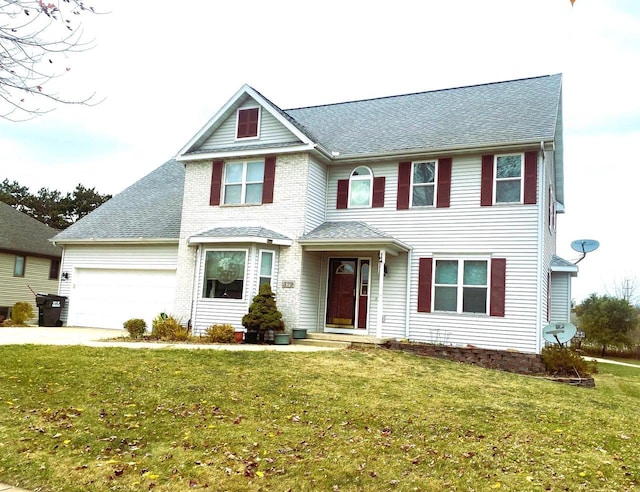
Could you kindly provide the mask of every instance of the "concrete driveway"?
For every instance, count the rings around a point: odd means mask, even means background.
[[[206,349],[238,351],[257,351],[264,350],[288,352],[308,352],[332,350],[338,350],[334,347],[326,347],[306,345],[264,345],[242,344],[198,344],[176,343],[140,342],[119,341],[113,339],[128,337],[127,331],[120,329],[110,329],[75,327],[0,327],[0,345],[42,344],[47,345],[77,345],[101,347],[149,348],[156,349],[169,348],[192,349]]]

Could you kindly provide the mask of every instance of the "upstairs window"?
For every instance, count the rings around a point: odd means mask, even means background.
[[[15,259],[14,268],[14,276],[17,277],[24,277],[25,275],[25,268],[26,260],[25,256],[20,255],[16,255]]]
[[[247,138],[257,138],[259,135],[260,107],[253,108],[239,109],[237,113],[237,133],[236,135],[238,139]]]
[[[258,204],[262,203],[263,195],[264,169],[265,171],[264,161],[254,161],[230,162],[225,164],[224,189],[224,204]]]
[[[371,170],[366,167],[362,166],[355,169],[351,174],[350,178],[349,201],[349,208],[370,207],[372,198],[372,186],[373,176]]]
[[[495,187],[495,203],[521,203],[523,180],[523,154],[513,154],[511,155],[500,155],[496,156]]]
[[[429,162],[414,162],[412,172],[412,186],[411,207],[428,206],[434,206],[436,175],[436,161]]]

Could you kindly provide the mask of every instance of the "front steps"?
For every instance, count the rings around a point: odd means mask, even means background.
[[[375,348],[386,344],[391,339],[373,337],[375,336],[324,333],[316,332],[307,332],[307,337],[304,339],[292,339],[292,343],[302,345],[325,346],[325,347],[348,348],[355,347],[366,348]]]

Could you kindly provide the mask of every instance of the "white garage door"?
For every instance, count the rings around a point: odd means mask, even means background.
[[[76,326],[110,328],[123,328],[123,322],[132,318],[143,318],[147,323],[150,330],[152,319],[162,312],[170,314],[173,312],[176,280],[174,270],[77,269],[74,274],[73,283],[69,299],[68,326]]]

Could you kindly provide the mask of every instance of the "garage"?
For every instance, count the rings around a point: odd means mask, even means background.
[[[67,325],[74,326],[122,329],[124,321],[133,318],[143,318],[147,323],[148,329],[151,329],[151,322],[160,312],[172,313],[174,308],[176,277],[175,270],[76,268],[71,281],[72,285],[69,293]]]

